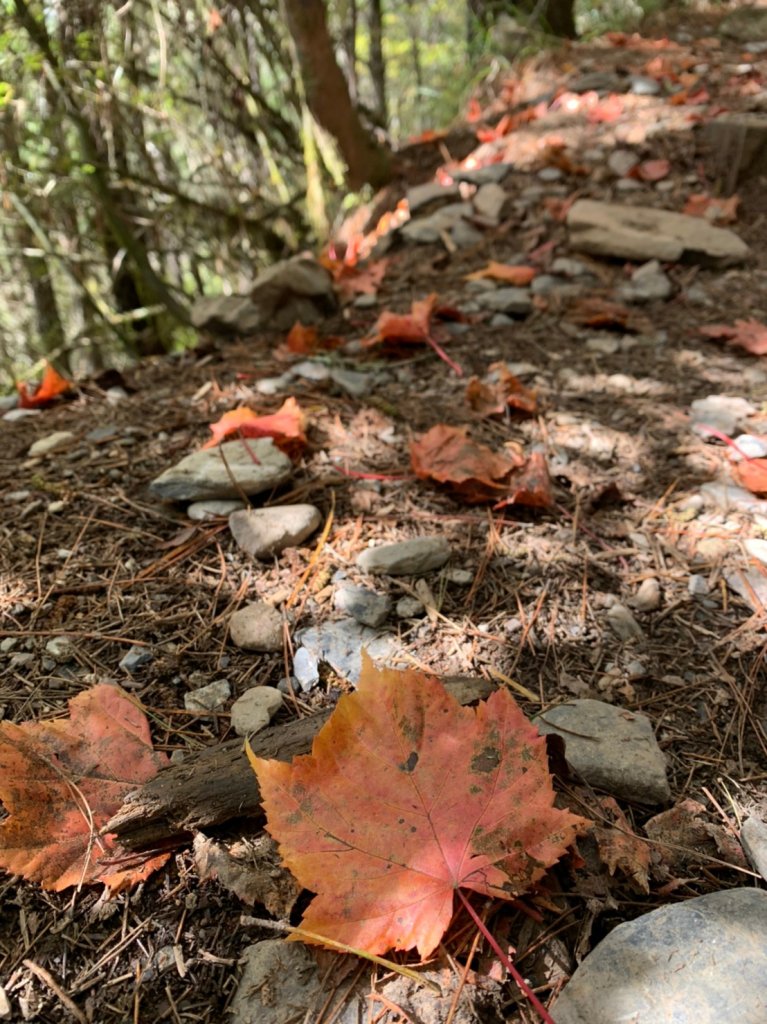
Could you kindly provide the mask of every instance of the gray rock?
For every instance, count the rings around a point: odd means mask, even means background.
[[[547,295],[556,293],[559,297],[576,297],[582,293],[583,289],[581,284],[556,276],[549,274],[541,274],[532,281],[530,287],[530,293],[533,295]]]
[[[767,879],[767,824],[759,818],[752,815],[744,821],[741,830],[741,841],[744,851],[755,871],[759,872],[766,881]]]
[[[205,686],[187,692],[184,696],[184,706],[187,711],[196,712],[215,711],[222,708],[231,695],[231,688],[227,679],[214,680]]]
[[[483,241],[484,237],[481,231],[468,222],[463,220],[459,220],[450,228],[450,236],[455,245],[460,249],[466,249],[477,245]]]
[[[660,84],[656,79],[645,76],[635,75],[630,78],[630,91],[637,95],[651,96],[658,95],[661,90]]]
[[[294,547],[300,544],[322,524],[322,515],[316,507],[308,504],[297,504],[256,509],[246,509],[233,512],[229,518],[229,528],[238,546],[253,557],[267,559],[289,547]]]
[[[356,559],[357,565],[365,572],[373,574],[406,575],[422,574],[442,567],[450,559],[451,551],[449,543],[442,537],[420,537],[405,541],[366,549]]]
[[[480,216],[494,223],[500,222],[503,211],[509,199],[508,193],[498,183],[488,183],[480,187],[473,198],[474,209]]]
[[[406,198],[411,217],[418,211],[435,204],[445,205],[460,198],[460,191],[457,185],[444,186],[436,182],[430,182],[410,188],[406,194]]]
[[[377,627],[382,625],[391,614],[392,602],[387,596],[378,594],[364,587],[343,584],[334,593],[334,605],[336,609],[349,615],[362,624],[372,627]]]
[[[609,624],[615,633],[620,639],[625,641],[642,638],[644,634],[642,628],[627,607],[620,602],[616,602],[608,609],[606,617]]]
[[[408,596],[404,596],[397,601],[396,608],[396,614],[398,618],[403,619],[422,617],[426,611],[424,604],[418,599]]]
[[[393,636],[382,634],[349,618],[325,623],[322,627],[313,627],[299,632],[295,638],[303,645],[295,654],[293,668],[294,674],[304,689],[308,684],[304,680],[311,680],[318,672],[319,663],[326,663],[340,677],[354,684],[358,681],[361,665],[361,650],[365,650],[376,663],[384,663],[396,653],[396,642]]]
[[[317,965],[306,946],[275,939],[256,943],[243,950],[241,960],[244,964],[238,987],[230,1006],[228,1014],[231,1024],[294,1024],[305,1019],[319,998],[322,990]]]
[[[300,647],[295,651],[293,669],[294,677],[303,692],[309,692],[319,681],[319,661],[308,648]]]
[[[552,263],[549,269],[551,274],[561,276],[568,278],[574,278],[593,275],[590,269],[585,263],[579,260],[566,257],[558,257]]]
[[[457,586],[469,586],[473,581],[476,575],[469,570],[456,568],[448,570],[444,573],[444,579],[449,582]]]
[[[517,322],[512,318],[503,313],[497,313],[492,316],[490,323],[491,327],[505,327],[513,325]]]
[[[632,275],[631,281],[620,289],[619,294],[624,301],[635,303],[641,303],[666,300],[670,297],[673,291],[672,283],[662,269],[660,263],[656,260],[652,260],[637,268]]]
[[[232,513],[245,507],[242,501],[237,499],[229,500],[213,500],[194,502],[187,507],[186,512],[188,518],[193,521],[204,521],[215,518],[227,517]]]
[[[706,578],[699,574],[692,574],[688,580],[688,592],[692,597],[700,599],[708,596],[710,589],[709,584]]]
[[[467,182],[478,186],[493,182],[499,184],[515,170],[515,165],[510,163],[494,163],[480,168],[451,171],[454,180]]]
[[[669,263],[684,260],[722,266],[744,262],[750,255],[749,247],[732,231],[710,225],[705,219],[649,207],[633,206],[582,199],[572,206],[566,218],[571,246],[577,250],[598,255],[641,261],[656,259]]]
[[[753,558],[767,566],[767,540],[760,538],[746,538],[743,542],[746,552]]]
[[[715,394],[691,402],[690,413],[693,430],[703,436],[708,436],[705,427],[710,426],[730,436],[735,433],[740,423],[757,412],[756,408],[744,398],[719,394]]]
[[[598,700],[578,699],[549,708],[535,723],[542,734],[556,733],[565,741],[567,760],[586,782],[617,797],[646,804],[666,803],[670,798],[670,790],[666,775],[665,758],[656,741],[650,720],[645,716]]]
[[[215,448],[198,451],[187,456],[174,466],[166,470],[149,485],[150,492],[156,497],[167,500],[190,501],[237,498],[241,492],[251,495],[279,486],[291,477],[292,464],[289,458],[275,446],[271,438],[251,438],[225,442]]]
[[[532,310],[532,303],[531,292],[527,289],[509,286],[500,288],[493,291],[480,293],[477,297],[477,302],[482,308],[496,312],[521,316],[527,316]]]
[[[733,510],[767,516],[767,500],[757,498],[752,492],[728,482],[713,481],[701,485],[700,491],[702,496],[707,502],[725,512]]]
[[[192,325],[198,329],[223,334],[248,335],[253,334],[263,326],[262,312],[252,301],[249,296],[221,296],[199,298],[192,305],[190,313]]]
[[[132,674],[153,660],[153,654],[148,648],[136,645],[132,645],[119,662],[119,667],[126,672]]]
[[[273,717],[281,707],[283,702],[282,694],[275,688],[270,686],[255,686],[250,688],[234,702],[231,708],[231,725],[237,735],[246,736],[257,732],[269,725]]]
[[[76,437],[71,431],[57,431],[39,439],[30,446],[28,453],[29,457],[38,457],[67,448]]]
[[[75,650],[74,643],[69,637],[63,636],[57,636],[52,638],[45,644],[45,652],[58,662],[65,662],[72,659]]]
[[[363,397],[370,393],[376,380],[373,374],[350,370],[339,367],[330,367],[330,379],[341,389],[354,397]]]
[[[39,416],[42,410],[38,408],[31,409],[23,408],[12,408],[2,414],[2,419],[7,422],[16,422],[29,417]]]
[[[355,299],[352,304],[355,308],[364,310],[371,309],[377,306],[378,302],[377,294],[361,294]]]
[[[472,204],[467,202],[449,204],[428,217],[423,217],[409,222],[400,229],[402,236],[409,241],[424,244],[428,244],[440,241],[443,232],[450,232],[453,227],[461,222],[464,218],[472,216],[473,212]]]
[[[259,601],[250,603],[232,614],[229,626],[230,638],[236,646],[246,650],[268,652],[281,650],[283,639],[283,619],[279,611],[268,603]]]
[[[661,601],[661,588],[658,580],[653,577],[647,577],[640,585],[634,597],[630,599],[629,604],[635,609],[640,612],[651,612],[656,610],[660,607]]]
[[[662,907],[615,928],[580,965],[550,1011],[557,1024],[709,1024],[721,1024],[726,1021],[741,1024],[763,1024],[767,1017],[767,892],[753,887],[719,891]]]
[[[636,167],[639,162],[639,157],[633,150],[618,149],[611,152],[607,159],[607,165],[611,172],[617,177],[621,178],[625,177]]]

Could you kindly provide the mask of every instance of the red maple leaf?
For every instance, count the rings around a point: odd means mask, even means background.
[[[500,500],[506,494],[510,475],[515,468],[524,464],[524,460],[495,452],[488,447],[472,440],[465,429],[438,424],[417,440],[413,441],[410,446],[412,467],[417,477],[445,485],[458,497],[471,505]]]
[[[489,382],[484,382],[475,376],[470,379],[466,389],[466,399],[471,408],[481,416],[501,415],[509,409],[523,415],[535,415],[538,407],[536,394],[524,385],[508,368],[505,363],[494,363],[489,368],[491,378]]]
[[[440,312],[436,309],[437,294],[432,292],[426,299],[412,301],[410,314],[396,314],[385,310],[379,317],[370,336],[363,343],[367,346],[381,345],[390,352],[394,352],[423,344],[431,346],[439,357],[448,364],[459,377],[464,372],[447,354],[433,336],[431,325],[432,317]],[[449,309],[445,311],[447,319],[455,318],[453,310]]]
[[[544,741],[506,690],[497,692],[475,709],[461,707],[438,680],[413,671],[377,670],[365,655],[357,692],[342,697],[328,722],[315,739],[311,754],[295,758],[291,764],[250,757],[261,788],[269,832],[279,843],[284,863],[304,886],[317,894],[304,915],[302,928],[328,939],[376,954],[417,947],[422,958],[431,955],[451,921],[456,890],[465,889],[507,900],[527,891],[564,853],[589,822],[555,806]]]
[[[754,319],[747,320],[736,320],[733,326],[722,324],[716,324],[700,327],[699,330],[702,335],[709,338],[727,340],[730,345],[740,347],[754,355],[767,355],[767,326]]]
[[[269,415],[259,415],[247,407],[241,407],[223,414],[221,418],[209,426],[213,436],[201,447],[205,449],[213,447],[235,432],[244,437],[271,437],[274,441],[275,445],[292,458],[300,454],[308,443],[305,434],[306,416],[293,396],[287,398],[277,412]]]
[[[126,853],[111,835],[100,835],[100,830],[120,808],[127,793],[153,778],[167,762],[166,755],[153,751],[147,721],[137,702],[116,686],[100,684],[70,700],[70,718],[18,724],[0,722],[0,798],[10,816],[0,826],[0,867],[57,892],[72,885],[103,883],[116,892],[146,878],[167,860],[168,854],[142,859]]]
[[[16,382],[16,387],[19,394],[19,407],[24,408],[38,408],[48,405],[57,397],[73,390],[73,384],[65,378],[50,364],[46,362],[40,385],[35,389],[30,389],[26,382]]]

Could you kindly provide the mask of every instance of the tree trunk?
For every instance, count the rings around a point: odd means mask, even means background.
[[[375,112],[380,123],[385,128],[388,124],[388,113],[386,91],[386,71],[383,50],[383,21],[382,0],[369,0],[368,16],[369,24],[370,54],[369,67],[375,98]]]
[[[309,107],[317,122],[335,138],[348,169],[348,185],[355,190],[368,183],[375,187],[381,187],[393,178],[393,162],[390,152],[379,145],[363,126],[352,104],[346,82],[337,62],[327,25],[323,0],[283,0],[287,25],[295,44],[297,57]]]

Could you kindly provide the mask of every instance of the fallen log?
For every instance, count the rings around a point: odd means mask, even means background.
[[[242,739],[236,739],[187,755],[182,763],[164,768],[152,780],[127,795],[121,808],[104,827],[103,832],[115,834],[125,849],[135,850],[182,845],[195,830],[218,826],[237,818],[261,816],[260,793],[256,778],[247,760]],[[314,737],[332,712],[326,711],[314,716],[269,727],[254,736],[251,743],[254,753],[260,757],[287,761],[296,755],[310,752]],[[494,684],[480,678],[462,677],[447,677],[443,681],[450,692],[463,705],[486,698],[494,688]]]

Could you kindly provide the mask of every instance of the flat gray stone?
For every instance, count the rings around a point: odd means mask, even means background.
[[[398,618],[405,619],[422,617],[426,612],[424,604],[416,598],[408,596],[404,596],[398,600],[396,607],[396,614]]]
[[[246,736],[257,732],[269,725],[272,719],[283,704],[283,696],[276,688],[269,686],[255,686],[250,688],[234,702],[231,708],[231,725],[238,736]]]
[[[381,626],[390,615],[392,607],[391,599],[384,595],[380,595],[367,588],[348,584],[341,584],[336,590],[334,596],[334,605],[336,609],[345,613],[364,625],[375,627]]]
[[[292,461],[275,446],[271,438],[249,438],[225,442],[220,446],[195,452],[187,456],[174,466],[166,470],[149,485],[150,493],[161,499],[193,502],[202,500],[238,498],[240,490],[249,496],[284,484],[291,477]],[[238,487],[232,481],[233,477]]]
[[[411,216],[417,211],[437,203],[445,204],[450,203],[460,198],[460,192],[457,185],[444,186],[436,182],[431,182],[409,188],[406,194],[406,198]]]
[[[350,618],[325,623],[322,627],[312,627],[297,633],[296,639],[302,646],[295,651],[293,671],[303,689],[309,689],[318,676],[318,668],[321,663],[325,663],[342,678],[354,684],[358,681],[361,668],[361,650],[365,650],[376,663],[386,663],[396,652],[396,638],[388,634],[383,634]]]
[[[266,652],[278,651],[282,648],[283,634],[283,619],[279,611],[268,603],[259,601],[250,603],[232,614],[229,626],[230,638],[235,645],[246,650]]]
[[[763,1024],[767,1018],[767,892],[754,888],[739,888],[719,891],[660,908],[615,928],[582,962],[550,1011],[556,1024],[745,1024]]]
[[[648,577],[642,581],[635,595],[629,600],[629,604],[638,611],[645,613],[655,611],[660,607],[661,601],[661,588],[658,579],[654,577]]]
[[[515,165],[510,163],[494,163],[481,168],[456,170],[450,172],[454,180],[467,182],[478,186],[492,182],[499,184],[515,170]]]
[[[620,602],[616,602],[608,609],[606,617],[608,622],[615,633],[621,640],[626,641],[633,639],[641,639],[644,635],[641,627],[627,607]]]
[[[473,215],[472,203],[467,202],[449,204],[430,216],[418,218],[407,223],[400,229],[402,236],[409,241],[421,244],[429,244],[440,241],[443,233],[448,232],[465,218]]]
[[[227,679],[220,679],[212,682],[202,687],[187,692],[184,696],[184,705],[186,710],[194,712],[216,711],[222,708],[231,695],[231,688]]]
[[[722,266],[744,262],[751,255],[748,246],[731,230],[710,225],[704,218],[694,217],[651,207],[633,206],[582,199],[572,206],[567,216],[567,224],[571,248],[587,253],[637,261],[657,259],[666,262],[687,261]]]
[[[767,879],[767,823],[754,816],[750,816],[744,822],[741,829],[741,841],[744,851],[755,871],[759,872],[766,881]]]
[[[255,943],[243,950],[241,959],[244,965],[238,986],[228,1012],[230,1024],[294,1024],[305,1019],[314,1005],[320,1000],[322,989],[317,965],[306,946],[277,939]]]
[[[754,405],[742,397],[714,394],[692,402],[690,408],[691,419],[693,430],[707,437],[705,427],[712,427],[730,436],[734,434],[742,423],[757,412]]]
[[[30,447],[28,453],[29,457],[38,457],[67,448],[76,437],[71,431],[56,431],[34,442]]]
[[[500,184],[491,182],[481,186],[473,197],[474,210],[481,216],[494,223],[499,223],[504,209],[509,199],[509,195]]]
[[[496,289],[494,291],[482,292],[477,296],[476,301],[482,308],[496,312],[504,313],[508,315],[527,316],[532,310],[532,299],[530,290],[522,288],[509,286]]]
[[[545,712],[545,718],[536,718],[535,723],[542,735],[553,733],[561,736],[565,743],[567,760],[586,782],[617,797],[647,804],[666,803],[670,798],[670,790],[666,775],[666,760],[655,739],[651,722],[646,716],[600,701],[589,699],[577,699],[552,707]]]
[[[322,524],[322,515],[316,507],[308,504],[296,504],[256,509],[246,509],[233,512],[229,518],[229,528],[239,548],[255,558],[267,559],[289,547],[294,547],[300,544]]]
[[[228,517],[232,512],[245,508],[241,499],[222,500],[195,501],[189,505],[186,510],[187,517],[193,521],[204,521],[215,518]]]
[[[655,301],[665,301],[672,295],[673,291],[672,283],[662,269],[658,260],[652,260],[637,268],[632,275],[630,281],[620,289],[619,296],[623,301],[640,304]]]
[[[442,537],[420,537],[405,541],[367,549],[359,554],[355,562],[363,571],[373,574],[404,575],[419,575],[442,567],[450,559],[451,551],[449,543]]]
[[[263,316],[259,307],[247,296],[242,295],[230,296],[223,295],[199,298],[191,306],[190,314],[192,325],[198,329],[224,334],[248,335],[254,333],[263,326]]]

